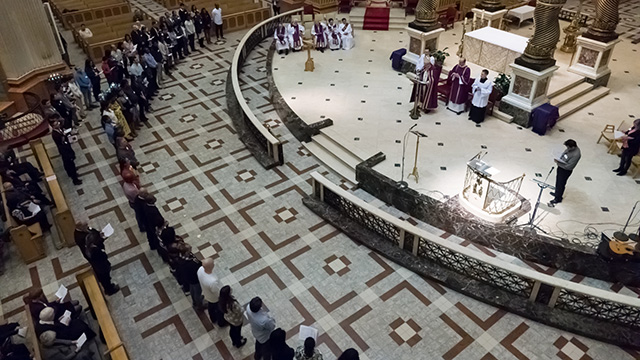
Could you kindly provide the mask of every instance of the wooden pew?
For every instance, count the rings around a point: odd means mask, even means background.
[[[96,318],[108,348],[107,352],[112,360],[129,360],[128,356],[108,308],[106,301],[95,276],[92,270],[88,269],[76,275],[77,281],[87,301],[89,307]]]
[[[25,304],[25,311],[27,318],[27,334],[26,338],[27,342],[26,346],[28,347],[34,360],[43,360],[41,353],[40,343],[34,328],[35,322],[32,316],[30,308],[28,304]]]
[[[69,208],[63,192],[59,184],[55,173],[51,164],[49,155],[48,155],[41,138],[30,141],[30,146],[39,165],[43,172],[50,195],[56,207],[51,209],[52,215],[60,238],[65,246],[70,247],[75,245],[74,235],[75,229],[75,221],[72,213]]]
[[[28,226],[16,222],[8,208],[4,188],[2,185],[1,190],[1,195],[10,235],[12,241],[18,250],[24,262],[28,264],[46,257],[45,247],[42,230],[38,223]],[[1,177],[0,178],[0,183],[4,183]]]

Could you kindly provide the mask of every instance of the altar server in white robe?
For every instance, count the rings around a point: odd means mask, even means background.
[[[326,26],[327,32],[326,36],[329,48],[333,51],[341,49],[341,39],[339,30],[337,24],[335,24],[333,19],[329,19]]]
[[[342,18],[342,23],[339,27],[341,37],[342,49],[344,50],[348,50],[354,47],[353,31],[351,25],[347,22],[346,18]]]
[[[488,104],[489,97],[493,89],[492,82],[487,78],[489,71],[485,69],[482,70],[480,78],[476,79],[472,86],[473,99],[472,100],[472,106],[469,115],[469,119],[477,123],[483,122],[485,117],[487,104]]]
[[[277,53],[281,55],[283,51],[286,54],[288,54],[290,47],[289,36],[288,31],[284,24],[280,23],[276,29],[274,33],[275,45]]]
[[[298,51],[302,49],[303,45],[303,38],[305,31],[305,27],[299,24],[298,23],[297,19],[293,19],[291,24],[289,27],[289,40],[292,51]]]

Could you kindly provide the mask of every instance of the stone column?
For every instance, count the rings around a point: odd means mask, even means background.
[[[483,0],[475,6],[479,9],[483,9],[489,12],[496,12],[496,11],[504,9],[506,6],[501,3],[501,0]]]
[[[583,36],[603,43],[607,43],[617,39],[619,35],[615,32],[619,19],[618,10],[619,4],[619,0],[597,0],[596,5],[596,13],[594,21]]]
[[[516,64],[538,71],[541,71],[555,65],[555,60],[553,57],[558,42],[560,38],[560,28],[558,16],[566,0],[539,0],[536,5],[534,15],[534,19],[536,26],[533,35],[529,41],[523,55],[515,60]]]
[[[422,32],[427,32],[431,31],[440,27],[440,26],[437,20],[438,16],[437,13],[437,9],[439,2],[438,0],[419,0],[418,4],[415,11],[415,20],[409,24],[409,27],[418,30]]]

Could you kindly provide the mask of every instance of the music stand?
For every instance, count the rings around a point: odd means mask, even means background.
[[[415,76],[409,76],[410,73],[407,73],[407,78],[414,84],[415,90],[414,106],[410,112],[410,116],[413,120],[417,120],[421,115],[420,111],[418,107],[419,101],[419,87],[421,84],[424,85],[427,83],[418,79],[417,75],[413,74]]]
[[[536,229],[546,234],[548,234],[547,232],[535,224],[535,220],[538,208],[539,208],[540,202],[541,197],[544,190],[548,188],[555,191],[555,187],[547,182],[549,176],[553,171],[555,167],[552,167],[546,178],[543,181],[535,179],[532,179],[538,186],[540,190],[537,199],[534,209],[527,223],[518,226],[528,227],[531,229]]]
[[[426,139],[427,135],[422,133],[418,131],[411,131],[412,134],[416,135],[416,148],[415,153],[414,166],[412,171],[407,177],[407,179],[412,176],[414,176],[416,183],[418,183],[419,177],[418,168],[417,170],[417,165],[419,150],[420,138],[425,137]]]

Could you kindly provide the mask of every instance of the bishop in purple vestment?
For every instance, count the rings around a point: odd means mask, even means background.
[[[436,63],[432,56],[428,62],[424,62],[424,54],[418,62],[416,69],[418,79],[422,82],[415,85],[411,96],[411,102],[415,101],[417,94],[418,107],[426,113],[436,109],[438,104],[437,91],[438,83],[442,67]]]
[[[458,64],[449,72],[448,81],[451,85],[448,104],[446,108],[460,115],[465,109],[465,105],[469,98],[471,69],[466,65],[466,59],[461,57]]]

